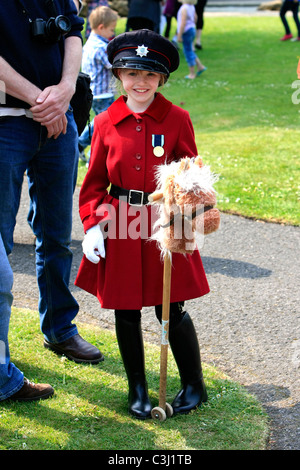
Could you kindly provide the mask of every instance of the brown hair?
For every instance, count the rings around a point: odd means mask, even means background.
[[[101,24],[103,24],[105,28],[106,27],[110,25],[112,23],[117,21],[118,19],[118,13],[110,8],[106,6],[99,6],[94,9],[89,16],[89,21],[91,28],[91,29],[95,29]]]

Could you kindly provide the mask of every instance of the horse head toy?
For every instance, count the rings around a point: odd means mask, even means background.
[[[209,166],[204,165],[201,156],[191,158],[185,157],[179,161],[158,166],[156,176],[157,190],[149,196],[149,203],[154,204],[159,204],[159,218],[155,224],[152,239],[157,241],[162,252],[168,251],[187,254],[191,254],[197,246],[197,235],[207,235],[217,230],[220,224],[220,213],[216,206],[216,192],[213,186],[218,179],[216,175],[212,173]]]

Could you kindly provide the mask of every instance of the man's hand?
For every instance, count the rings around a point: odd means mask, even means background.
[[[7,61],[0,56],[0,79],[6,84],[6,93],[30,104],[30,109],[33,115],[33,119],[48,129],[48,137],[56,138],[62,133],[66,133],[67,125],[67,119],[65,114],[68,109],[70,101],[76,89],[76,82],[81,61],[82,45],[81,38],[75,36],[67,37],[64,43],[65,47],[64,61],[61,80],[59,84],[47,87],[43,91],[13,69]]]
[[[52,137],[57,138],[60,133],[65,133],[67,120],[65,114],[67,112],[71,98],[75,92],[78,73],[80,68],[82,48],[82,42],[80,38],[75,36],[71,36],[64,41],[65,49],[64,60],[61,80],[59,84],[47,87],[40,93],[35,102],[37,102],[30,109],[33,114],[33,119],[39,122],[48,128],[48,137]]]
[[[74,88],[66,87],[62,83],[45,88],[36,99],[36,105],[30,108],[34,120],[40,123],[48,129],[48,138],[52,137],[57,138],[60,133],[66,133],[67,121],[65,114],[67,112],[71,98],[74,92]]]
[[[52,138],[57,139],[61,133],[66,134],[67,128],[67,119],[65,115],[61,117],[61,119],[52,124],[44,126],[47,128],[48,134],[48,138],[54,137]]]

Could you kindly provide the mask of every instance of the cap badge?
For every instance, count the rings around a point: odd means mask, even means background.
[[[141,45],[137,47],[136,51],[136,55],[142,57],[147,56],[147,55],[149,51],[148,52],[148,47],[145,46],[145,45]]]

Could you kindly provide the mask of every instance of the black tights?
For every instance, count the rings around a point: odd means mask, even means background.
[[[184,302],[176,302],[170,304],[170,328],[174,328],[180,323],[182,319],[185,314],[184,307]],[[138,323],[141,319],[141,310],[115,310],[115,315],[120,318],[133,323]],[[162,318],[162,305],[155,306],[155,315],[161,324]]]
[[[280,10],[280,17],[284,26],[286,33],[287,34],[291,34],[291,32],[287,21],[285,17],[285,16],[288,10],[292,11],[293,16],[298,32],[298,37],[300,37],[300,24],[298,16],[298,12],[299,4],[298,2],[288,1],[284,1]]]

